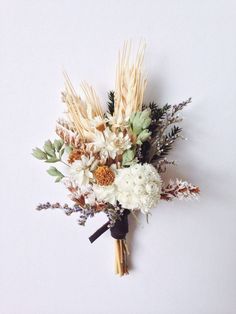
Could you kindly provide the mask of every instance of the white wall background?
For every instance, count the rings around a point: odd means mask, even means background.
[[[52,1],[2,0],[0,18],[0,101],[1,167],[0,178],[1,192],[0,237],[0,314],[127,314],[236,314],[236,248],[235,154],[236,76],[236,2],[228,0],[173,1],[149,0]],[[118,49],[122,46],[123,41],[130,38],[137,42],[142,37],[147,43],[145,66],[148,77],[147,100],[156,100],[162,104],[178,102],[192,96],[193,104],[185,111],[184,132],[189,141],[178,142],[170,157],[180,160],[178,168],[170,170],[169,176],[187,179],[201,186],[202,194],[198,202],[161,203],[153,212],[149,226],[142,217],[138,226],[131,222],[131,275],[121,279],[113,275],[113,242],[108,233],[92,245],[86,239],[104,220],[103,216],[89,221],[86,228],[77,226],[76,217],[67,217],[60,212],[38,212],[33,209],[41,201],[62,201],[67,198],[63,186],[53,184],[53,180],[45,172],[47,166],[31,157],[31,148],[54,136],[55,120],[64,110],[60,100],[60,92],[63,86],[62,68],[66,68],[76,86],[84,79],[92,83],[105,103],[106,92],[114,87],[115,67]]]

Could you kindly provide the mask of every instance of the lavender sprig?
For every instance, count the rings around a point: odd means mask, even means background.
[[[39,204],[36,208],[36,210],[45,210],[50,208],[51,209],[62,209],[67,216],[72,215],[70,214],[79,212],[80,213],[80,217],[78,221],[78,222],[80,225],[84,225],[88,217],[94,215],[94,211],[91,209],[87,209],[89,208],[84,209],[81,207],[77,205],[75,205],[72,207],[71,207],[67,204],[61,205],[59,202],[55,203],[45,202],[47,203]]]

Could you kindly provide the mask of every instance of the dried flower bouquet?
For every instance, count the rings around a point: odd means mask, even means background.
[[[165,159],[176,139],[181,138],[181,128],[177,125],[182,120],[178,113],[191,102],[190,98],[186,101],[172,106],[168,104],[162,107],[153,102],[147,105],[142,102],[146,85],[146,79],[143,74],[142,69],[144,54],[144,46],[141,45],[133,62],[131,62],[131,44],[125,44],[119,57],[116,74],[115,92],[109,92],[108,110],[104,113],[99,98],[94,90],[90,85],[82,83],[83,98],[76,92],[68,76],[65,74],[65,89],[62,94],[62,99],[67,108],[66,117],[57,121],[56,128],[58,139],[46,141],[42,149],[37,148],[33,149],[33,156],[48,163],[63,163],[66,167],[66,174],[52,166],[47,170],[48,174],[55,177],[55,182],[62,182],[70,193],[69,197],[72,202],[72,206],[48,203],[40,204],[36,209],[61,208],[68,215],[76,212],[79,216],[79,225],[85,225],[87,219],[101,212],[107,214],[108,221],[89,238],[91,242],[95,241],[101,234],[110,229],[112,236],[115,240],[115,271],[121,276],[128,273],[128,265],[127,261],[128,249],[125,239],[128,232],[128,214],[139,211],[148,216],[152,208],[156,207],[161,200],[185,199],[196,198],[199,193],[199,188],[189,183],[177,179],[166,184],[163,182],[162,173],[166,171],[167,167],[175,162]]]

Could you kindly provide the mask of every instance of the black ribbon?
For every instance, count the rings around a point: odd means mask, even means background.
[[[110,228],[111,236],[116,239],[125,239],[125,237],[128,232],[128,216],[130,213],[130,211],[126,209],[123,212],[121,217],[119,218],[121,219],[117,219],[113,227]],[[93,234],[89,237],[89,241],[92,243],[104,233],[109,229],[109,221],[108,221]]]
[[[89,241],[92,243],[105,232],[109,229],[109,221],[106,223],[101,227],[94,233],[89,237]]]
[[[122,217],[121,215],[120,219],[117,219],[113,227],[110,228],[111,236],[116,239],[125,239],[125,237],[128,232],[128,216],[130,212],[129,210],[125,209],[123,212]]]

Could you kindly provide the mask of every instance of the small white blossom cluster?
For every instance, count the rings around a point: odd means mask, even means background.
[[[118,188],[117,195],[117,199],[122,206],[123,207],[131,210],[140,209],[143,213],[147,213],[157,204],[160,199],[162,181],[156,169],[150,164],[142,164],[137,164],[132,166],[128,168],[119,169],[118,174],[116,179],[116,183]]]
[[[70,169],[70,176],[62,180],[68,189],[74,192],[70,195],[72,199],[78,199],[83,196],[86,204],[93,206],[96,202],[113,204],[112,205],[117,207],[117,202],[124,208],[131,210],[140,210],[144,213],[148,213],[151,208],[155,207],[160,199],[162,188],[162,181],[156,169],[150,164],[134,164],[129,167],[116,169],[115,167],[111,167],[111,168],[115,175],[115,179],[113,183],[107,186],[100,185],[95,183],[95,179],[93,173],[97,166],[97,160],[93,157],[88,157],[83,155],[80,160],[73,162]]]
[[[103,186],[96,184],[93,185],[93,189],[96,196],[96,198],[98,201],[99,202],[104,202],[112,204],[114,206],[116,206],[117,202],[117,187],[114,182],[114,184],[107,186]]]
[[[173,198],[178,198],[179,200],[188,199],[186,200],[193,199],[198,199],[198,196],[200,191],[198,187],[193,185],[192,184],[182,180],[176,179],[176,181],[170,180],[167,186],[163,187],[162,194],[163,199],[167,200],[169,201],[175,199]]]
[[[70,192],[69,196],[72,200],[76,199],[80,199],[80,197],[84,197],[85,204],[93,206],[96,202],[96,197],[91,184],[82,185],[80,186],[78,185],[78,181],[73,177],[64,177],[61,181]]]
[[[87,185],[89,184],[89,180],[93,178],[93,176],[92,172],[96,169],[98,162],[92,155],[92,157],[88,157],[84,155],[82,155],[81,159],[73,162],[70,168],[70,173],[71,177],[77,181],[79,186]]]
[[[96,153],[98,151],[103,161],[105,162],[108,157],[115,159],[117,155],[119,155],[123,154],[123,152],[131,147],[131,142],[129,137],[127,134],[125,135],[121,132],[116,133],[111,131],[109,127],[106,127],[104,131],[103,132],[97,131],[95,133],[95,137],[93,142],[91,145]]]
[[[160,199],[162,182],[160,177],[156,169],[152,165],[148,164],[135,164],[130,167],[126,168],[122,168],[117,170],[116,178],[113,184],[107,187],[99,186],[94,184],[94,191],[96,196],[98,200],[102,201],[103,200],[112,204],[115,205],[117,201],[119,202],[122,207],[131,210],[140,210],[144,213],[148,213],[151,208],[155,207]]]
[[[194,198],[196,199],[198,198],[198,194],[194,193],[195,188],[192,184],[182,180],[176,179],[176,180],[175,184],[173,180],[171,180],[171,183],[177,187],[176,190],[176,197],[181,200],[186,199]]]

